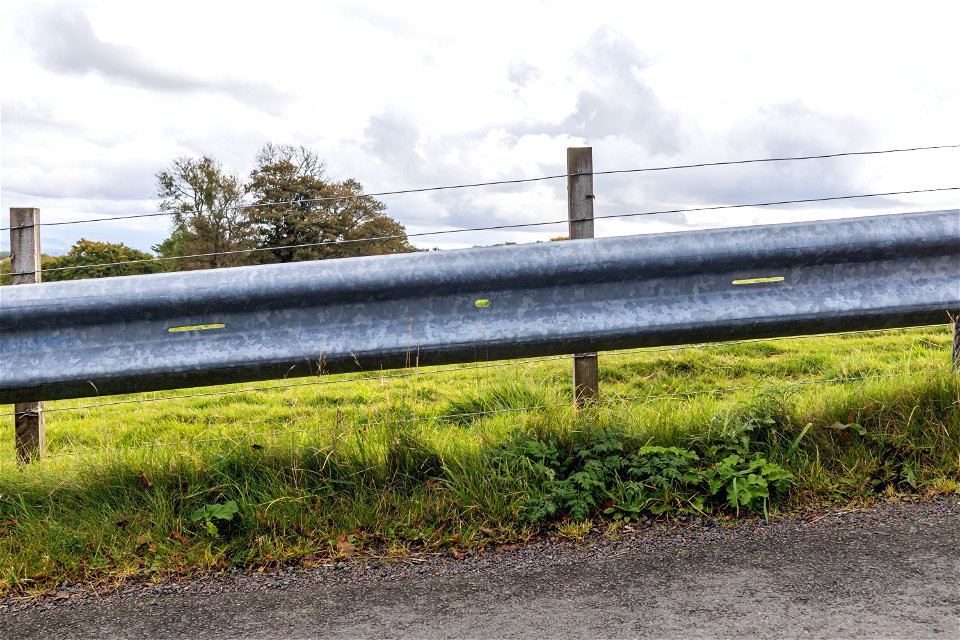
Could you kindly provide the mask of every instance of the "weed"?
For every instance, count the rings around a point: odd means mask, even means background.
[[[794,475],[751,449],[754,426],[766,424],[766,420],[742,425],[708,448],[704,457],[689,449],[648,445],[640,446],[624,430],[598,429],[574,432],[567,443],[556,437],[544,439],[523,433],[493,452],[496,459],[508,468],[526,470],[538,479],[540,491],[529,500],[529,518],[534,522],[567,516],[578,522],[586,520],[603,504],[603,514],[625,520],[638,519],[643,515],[702,513],[712,508],[767,512],[768,502],[773,493],[787,490]]]
[[[418,378],[355,380],[370,374],[342,375],[342,384],[232,396],[200,397],[47,413],[48,458],[20,470],[13,460],[12,434],[6,444],[11,460],[0,464],[0,593],[48,589],[63,581],[98,581],[235,566],[266,566],[366,553],[389,554],[416,548],[468,548],[525,539],[544,530],[575,538],[596,526],[610,528],[643,517],[774,512],[827,504],[869,501],[886,495],[956,493],[960,484],[960,379],[948,369],[951,334],[942,328],[715,346],[692,352],[642,351],[601,357],[604,395],[587,410],[573,412],[568,362],[519,362],[514,367],[442,373],[421,367]],[[804,380],[841,376],[844,372],[897,373],[899,377],[845,384],[790,385],[803,373],[816,371]],[[712,392],[720,389],[769,387],[778,375],[779,390]],[[60,410],[92,403],[87,399],[49,403]],[[679,391],[712,391],[701,395],[670,396]]]
[[[231,500],[224,503],[205,504],[193,512],[190,517],[190,521],[202,523],[206,532],[213,536],[217,536],[221,533],[221,529],[228,527],[240,509],[235,501]]]

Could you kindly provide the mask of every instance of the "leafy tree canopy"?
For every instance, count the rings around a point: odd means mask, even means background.
[[[179,261],[179,269],[217,268],[250,263],[250,254],[225,252],[241,252],[255,247],[257,243],[256,233],[248,214],[243,208],[244,187],[239,177],[224,170],[218,161],[208,155],[198,159],[182,158],[174,160],[170,167],[157,173],[157,195],[161,200],[159,210],[174,213],[172,236],[152,248],[162,256],[198,256]]]
[[[315,245],[272,250],[263,258],[278,262],[407,252],[416,250],[408,242],[404,227],[384,213],[386,206],[372,197],[363,195],[363,186],[355,180],[331,181],[324,179],[324,166],[313,152],[305,147],[267,144],[259,152],[247,188],[256,207],[251,210],[260,233],[261,246],[265,248],[295,245]],[[359,242],[370,238],[379,240]]]
[[[12,273],[12,258],[9,251],[0,252],[0,286],[10,285],[12,282],[11,271]],[[46,254],[41,254],[41,268],[46,267],[52,258]]]
[[[42,268],[46,270],[87,265],[97,265],[79,269],[68,268],[60,271],[43,271],[42,281],[55,281],[155,273],[165,270],[162,263],[151,261],[126,264],[110,264],[144,260],[150,260],[156,256],[119,243],[98,242],[85,239],[81,239],[72,246],[66,255],[52,257],[42,256]]]
[[[404,227],[385,213],[386,205],[363,193],[362,184],[352,179],[337,181],[326,179],[324,165],[315,152],[303,146],[279,145],[268,143],[258,153],[248,180],[242,181],[208,155],[198,159],[181,158],[157,175],[161,210],[175,212],[172,235],[153,249],[163,256],[176,256],[233,252],[226,255],[194,257],[180,261],[180,268],[186,269],[307,260],[416,251],[407,239]]]

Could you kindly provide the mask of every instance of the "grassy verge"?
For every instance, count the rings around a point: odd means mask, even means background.
[[[887,495],[957,492],[960,480],[960,380],[948,367],[950,336],[944,328],[746,343],[697,349],[649,350],[601,357],[601,399],[582,412],[571,411],[569,360],[532,361],[454,371],[428,370],[321,378],[318,385],[48,412],[48,458],[21,471],[10,458],[0,464],[0,594],[47,589],[63,581],[108,581],[135,575],[150,579],[170,573],[227,567],[320,562],[353,555],[389,555],[415,549],[459,552],[552,531],[562,534],[639,518],[707,514],[730,517],[870,501]],[[52,410],[98,403],[88,399],[50,403]],[[108,400],[163,398],[169,393]],[[12,452],[12,436],[1,450]]]

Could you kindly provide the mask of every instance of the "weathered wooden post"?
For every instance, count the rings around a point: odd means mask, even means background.
[[[41,261],[39,215],[39,208],[10,208],[11,285],[40,283],[41,279]],[[42,402],[14,404],[15,422],[15,444],[18,458],[23,464],[42,455],[45,448],[45,422]]]
[[[567,148],[568,200],[568,224],[570,240],[589,239],[594,238],[594,205],[592,151],[591,147]],[[598,358],[596,353],[575,354],[573,361],[574,395],[576,406],[581,406],[596,396],[599,390]]]
[[[960,371],[960,317],[954,318],[953,329],[952,356],[952,366],[955,371]]]

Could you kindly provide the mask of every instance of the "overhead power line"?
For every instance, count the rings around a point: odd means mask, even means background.
[[[960,144],[929,146],[797,156],[774,157],[684,164],[600,171],[591,172],[593,176],[666,171],[709,167],[823,159],[857,156],[863,156],[960,148]],[[511,179],[376,192],[372,193],[244,204],[226,208],[225,211],[231,211],[270,206],[330,202],[371,197],[379,197],[471,188],[520,184],[567,178],[577,174],[565,173],[527,178]],[[189,215],[204,212],[197,210],[167,211],[109,217],[90,218],[81,220],[40,223],[40,226],[55,226],[176,215]],[[0,227],[0,231],[9,229],[12,227]]]
[[[373,242],[461,233],[513,229],[563,224],[568,224],[568,219],[508,224],[483,227],[448,229],[400,235],[392,235],[311,243],[234,250],[178,256],[158,257],[125,261],[46,268],[39,271],[49,272],[96,268],[153,262],[207,258],[219,256],[254,253],[326,246],[331,247],[362,242]],[[611,219],[744,208],[834,201],[960,190],[960,187],[944,187],[942,188],[896,191],[877,193],[824,197],[727,205],[722,205],[594,216],[594,219]],[[17,272],[9,275],[23,275],[30,272]]]

